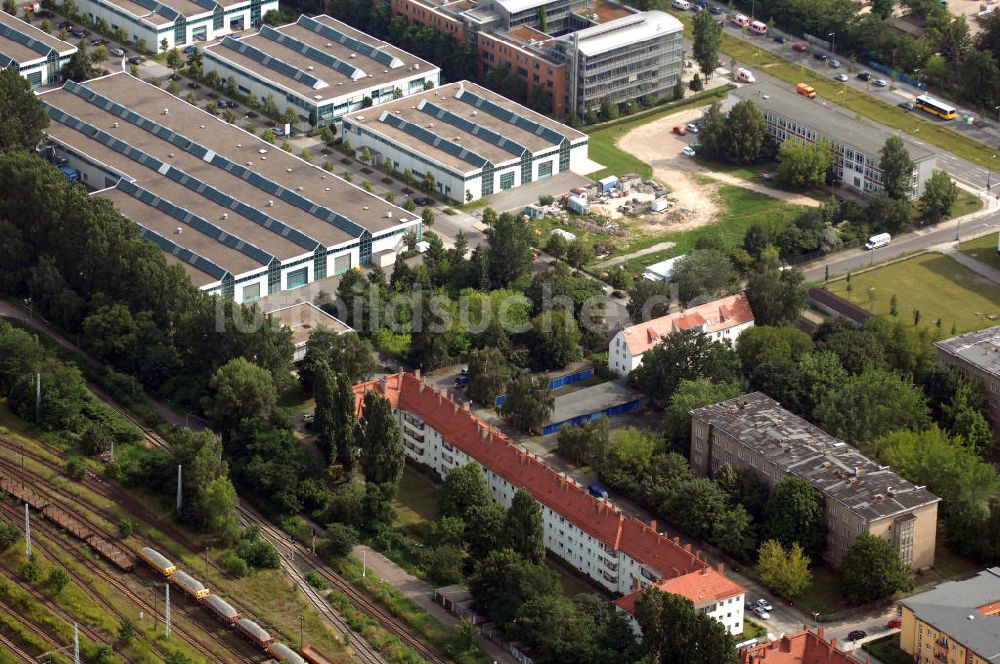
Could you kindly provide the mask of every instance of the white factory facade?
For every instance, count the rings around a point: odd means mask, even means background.
[[[0,68],[16,67],[21,76],[27,80],[34,90],[60,81],[62,68],[77,51],[77,47],[52,36],[24,21],[0,10]]]

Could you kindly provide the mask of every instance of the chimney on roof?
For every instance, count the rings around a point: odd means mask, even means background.
[[[703,577],[708,575],[708,568],[709,567],[705,566],[701,568],[700,573]]]
[[[821,640],[825,640],[824,636],[825,632],[825,628],[822,626],[818,626],[816,630],[817,637]]]
[[[466,401],[463,406],[464,410],[468,413],[471,412],[471,403],[470,401]]]
[[[460,408],[460,406],[457,402],[453,402],[453,414],[457,414]]]
[[[860,474],[860,468],[857,466],[856,465],[853,469],[853,475],[855,476],[859,476]]]
[[[684,550],[688,552],[689,553],[691,553],[692,549],[692,547],[690,543],[686,543],[684,546]]]
[[[717,566],[717,570],[719,574],[724,574],[724,563],[719,563]]]
[[[832,648],[837,648],[838,639],[836,638],[832,638],[829,643]]]
[[[655,519],[654,519],[649,522],[649,526],[651,530],[655,533],[656,531],[657,523]]]
[[[415,369],[413,372],[414,377],[419,381],[420,380],[421,380],[422,373],[420,369]]]
[[[438,390],[437,395],[437,401],[439,406],[442,405],[443,399],[442,392]]]

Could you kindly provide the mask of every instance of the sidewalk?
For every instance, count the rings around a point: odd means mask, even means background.
[[[960,251],[954,242],[936,246],[931,249],[939,251],[974,272],[1000,286],[1000,270],[978,260]]]
[[[434,618],[446,626],[459,627],[462,621],[451,614],[433,600],[433,588],[430,584],[411,575],[380,553],[363,544],[354,546],[353,553],[355,558],[364,560],[368,569],[381,579],[392,585],[430,614]],[[497,644],[481,635],[477,635],[477,640],[484,651],[496,664],[516,664],[514,658]]]

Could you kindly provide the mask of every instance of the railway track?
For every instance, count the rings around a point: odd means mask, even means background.
[[[189,630],[186,617],[183,622],[176,619],[184,614],[175,611],[171,631],[209,661],[218,661],[218,652],[220,648],[228,652],[232,656],[229,661],[246,661],[246,655],[225,642],[214,639],[210,641],[194,636]],[[129,600],[144,612],[152,616],[157,616],[157,608],[143,595],[132,590],[122,579],[98,565],[89,565],[88,570],[119,593],[122,598]],[[33,523],[36,531],[49,535],[49,541],[73,558],[79,557],[79,551],[63,538],[58,527],[43,519],[35,519]],[[77,581],[90,589],[95,600],[113,615],[122,615],[121,605],[111,605],[90,583],[76,576]],[[11,515],[16,523],[23,513],[19,508],[4,501],[0,501],[3,511]],[[85,625],[81,625],[81,631],[95,642],[104,642],[106,638],[93,631]],[[40,493],[42,488],[34,476],[29,477],[26,472],[25,486]],[[26,590],[42,602],[48,603],[46,598],[29,586],[25,586]],[[49,608],[69,622],[73,622],[72,618],[49,604]],[[93,527],[89,522],[83,521],[89,527]]]
[[[57,643],[46,631],[37,625],[29,621],[19,612],[12,608],[3,601],[0,601],[0,613],[6,613],[15,619],[26,629],[46,643],[51,650],[54,650],[67,647],[65,645]],[[37,658],[15,644],[11,639],[0,633],[0,642],[5,648],[23,658],[28,662],[36,662]]]
[[[17,657],[22,662],[30,664],[34,664],[36,660],[26,651],[22,649],[0,632],[0,648]]]

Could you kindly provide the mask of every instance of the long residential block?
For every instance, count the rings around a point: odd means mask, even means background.
[[[729,97],[730,108],[739,101],[750,100],[759,107],[767,123],[770,134],[780,143],[789,139],[798,139],[808,143],[828,141],[834,153],[833,169],[844,186],[862,194],[882,190],[881,169],[881,151],[887,139],[897,134],[853,114],[818,97],[811,99],[770,82],[742,86],[731,91]],[[914,164],[910,185],[910,198],[919,197],[936,166],[936,154],[923,144],[901,135],[907,150]]]
[[[634,605],[636,591],[652,584],[691,599],[699,609],[720,620],[733,635],[743,631],[744,589],[724,576],[721,568],[712,567],[701,553],[658,531],[655,522],[649,524],[623,514],[607,500],[594,497],[575,481],[514,444],[509,438],[434,386],[424,382],[418,373],[400,373],[354,386],[359,415],[365,392],[372,389],[390,400],[399,424],[408,458],[432,469],[443,478],[452,470],[471,462],[481,465],[494,500],[509,507],[516,491],[523,488],[532,494],[541,505],[546,549],[609,591],[625,595],[618,605],[629,611]]]
[[[212,41],[232,32],[260,26],[264,15],[269,11],[278,9],[278,0],[162,0],[77,0],[78,12],[96,23],[104,19],[113,30],[123,29],[130,39],[153,51],[160,51],[206,41]]]
[[[344,136],[357,149],[368,148],[377,167],[389,162],[398,172],[409,170],[418,180],[433,175],[437,191],[457,201],[468,202],[582,166],[588,162],[588,137],[584,134],[475,84],[463,80],[345,116],[343,123]]]
[[[58,82],[61,78],[61,70],[78,48],[59,39],[4,11],[0,11],[0,67],[5,68],[14,66],[23,77],[27,79],[33,89]]]
[[[82,182],[138,225],[142,234],[162,249],[168,261],[182,265],[198,288],[243,302],[293,288],[373,262],[384,264],[402,247],[406,232],[421,233],[421,219],[152,85],[120,72],[81,84],[71,82],[40,97],[51,119],[44,156],[79,170]]]
[[[995,440],[1000,439],[1000,325],[977,331],[967,333],[936,342],[938,359],[956,367],[965,378],[979,381],[987,397],[987,414],[993,428]]]
[[[780,406],[777,401],[760,392],[753,392],[692,411],[691,467],[698,475],[711,476],[726,463],[736,469],[750,469],[772,487],[783,478],[790,475],[806,479],[824,495],[827,544],[824,557],[837,566],[860,534],[867,533],[889,541],[905,563],[916,569],[926,569],[934,564],[938,504],[940,499],[922,486],[916,486],[888,468],[869,459],[856,449]]]
[[[262,100],[271,95],[281,113],[291,108],[315,125],[335,122],[347,113],[417,93],[440,84],[440,70],[432,64],[327,16],[309,17],[302,14],[296,22],[276,28],[265,24],[257,34],[238,38],[227,36],[219,43],[204,48],[204,71],[216,71],[224,81],[233,76],[240,93],[253,94]]]

